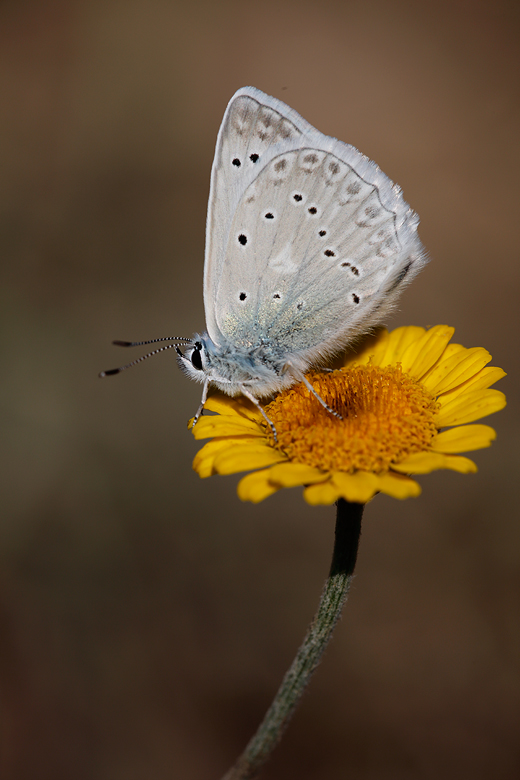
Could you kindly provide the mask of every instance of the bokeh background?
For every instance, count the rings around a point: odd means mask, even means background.
[[[407,291],[389,325],[449,323],[465,346],[486,346],[509,375],[499,386],[509,395],[509,407],[490,420],[499,434],[493,448],[475,453],[479,474],[438,473],[422,478],[423,495],[404,503],[380,495],[367,508],[355,583],[338,632],[287,734],[263,776],[272,780],[407,780],[427,778],[510,780],[520,775],[520,635],[519,626],[520,534],[518,497],[519,119],[519,4],[512,2],[277,1],[67,0],[5,1],[0,5],[1,165],[2,479],[0,534],[0,776],[5,780],[200,780],[220,777],[239,753],[265,711],[317,605],[332,550],[334,509],[306,507],[298,490],[284,491],[256,507],[238,502],[235,477],[200,480],[190,468],[197,446],[185,426],[199,403],[200,389],[181,375],[170,352],[112,380],[99,381],[97,373],[129,357],[109,344],[113,338],[141,340],[203,329],[202,280],[206,205],[215,138],[227,102],[237,88],[251,84],[286,101],[319,129],[356,145],[402,186],[407,200],[421,215],[421,236],[433,261]]]

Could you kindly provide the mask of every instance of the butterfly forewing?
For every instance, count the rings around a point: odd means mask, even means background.
[[[296,112],[288,111],[281,113],[265,103],[263,93],[253,88],[246,88],[236,93],[228,105],[219,133],[212,172],[206,235],[206,248],[204,282],[204,297],[207,327],[210,337],[218,344],[221,340],[215,317],[216,289],[224,265],[227,261],[226,250],[232,221],[245,192],[269,161],[283,150],[298,148],[302,133],[291,120],[291,115],[298,116]]]

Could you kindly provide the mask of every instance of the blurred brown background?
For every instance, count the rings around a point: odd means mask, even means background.
[[[202,280],[206,205],[215,138],[227,102],[236,89],[249,83],[286,101],[322,131],[354,144],[403,187],[406,198],[421,216],[421,236],[433,261],[407,291],[391,324],[455,325],[457,342],[486,346],[509,375],[500,386],[509,396],[509,408],[489,420],[499,434],[492,448],[475,454],[479,475],[438,473],[422,478],[423,496],[404,502],[377,496],[366,512],[355,586],[331,648],[279,750],[262,776],[271,780],[413,780],[425,778],[516,779],[520,774],[518,727],[520,721],[518,449],[519,153],[519,5],[512,2],[275,2],[175,2],[167,0],[4,2],[0,6],[2,282],[1,286],[3,443],[0,595],[1,777],[5,780],[218,780],[240,751],[261,718],[313,615],[330,560],[335,510],[305,506],[299,490],[285,491],[257,506],[238,502],[235,477],[199,480],[190,467],[198,446],[185,428],[199,401],[200,388],[182,377],[170,352],[112,380],[98,381],[97,373],[129,357],[109,344],[113,338],[143,339],[203,329]]]

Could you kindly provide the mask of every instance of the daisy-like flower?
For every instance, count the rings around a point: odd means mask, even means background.
[[[401,327],[391,332],[383,330],[363,343],[357,353],[350,354],[341,369],[308,373],[307,378],[321,398],[341,416],[341,420],[331,415],[301,382],[278,395],[264,407],[277,432],[277,442],[259,411],[245,399],[215,394],[206,402],[206,409],[218,414],[200,418],[192,430],[196,439],[212,438],[194,458],[193,467],[201,477],[250,471],[238,484],[238,495],[243,500],[259,502],[283,487],[304,486],[304,497],[309,504],[332,504],[342,497],[350,502],[367,503],[378,491],[400,499],[419,495],[421,487],[410,475],[427,473],[437,469],[450,469],[463,473],[476,472],[475,462],[459,454],[487,447],[496,436],[492,427],[480,424],[469,424],[505,407],[505,395],[489,387],[506,374],[501,368],[487,366],[492,356],[481,347],[468,349],[450,342],[455,329],[440,325],[428,329],[412,326]]]

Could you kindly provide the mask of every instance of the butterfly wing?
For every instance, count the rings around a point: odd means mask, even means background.
[[[251,87],[239,90],[229,103],[218,137],[212,176],[208,215],[204,294],[208,333],[215,343],[227,342],[243,346],[270,343],[289,355],[299,353],[311,361],[339,349],[353,336],[382,319],[405,281],[409,281],[426,261],[417,233],[418,219],[404,201],[398,188],[369,160],[352,147],[319,132],[285,104]]]
[[[212,169],[206,231],[206,242],[204,276],[204,299],[207,330],[212,340],[218,345],[222,340],[222,333],[217,322],[216,308],[219,289],[222,293],[221,283],[232,223],[245,192],[273,157],[287,150],[300,147],[302,132],[293,119],[302,121],[298,115],[282,103],[273,100],[259,90],[247,87],[237,91],[228,104],[218,135],[215,155]],[[282,112],[271,106],[271,101],[284,108]]]

